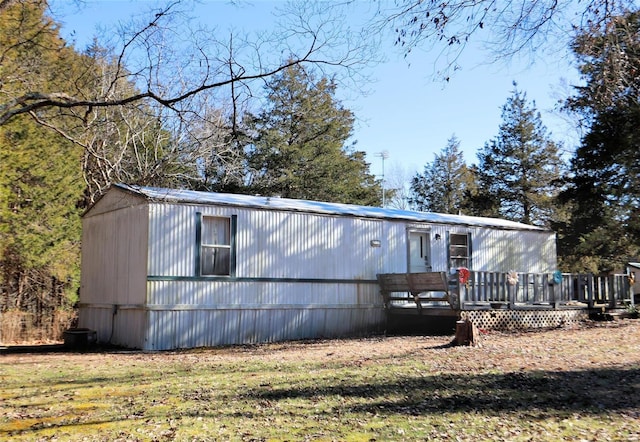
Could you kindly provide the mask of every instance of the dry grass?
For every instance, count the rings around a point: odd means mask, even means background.
[[[378,337],[366,339],[304,342],[159,353],[125,352],[14,354],[0,355],[0,439],[25,440],[333,440],[345,441],[399,440],[511,440],[515,441],[598,440],[640,440],[640,320],[626,320],[532,333],[492,333],[485,336],[481,348],[448,347],[451,337]]]
[[[38,321],[34,314],[19,310],[14,309],[0,313],[0,343],[5,344],[19,344],[45,342],[57,342],[62,341],[64,330],[68,329],[74,322],[77,316],[77,312],[71,309],[58,309],[54,311],[52,315],[42,318]]]

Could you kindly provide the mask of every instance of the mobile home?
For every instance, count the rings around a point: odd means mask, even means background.
[[[428,213],[271,197],[225,194],[123,185],[114,185],[83,216],[82,275],[79,309],[79,326],[97,330],[98,341],[127,347],[154,350],[315,338],[362,335],[383,329],[386,317],[376,278],[377,273],[445,271],[461,267],[479,271],[507,272],[511,270],[545,273],[556,271],[556,240],[553,232],[534,226],[498,219]]]

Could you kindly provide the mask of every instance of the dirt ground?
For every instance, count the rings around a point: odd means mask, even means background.
[[[60,345],[0,347],[0,364],[23,363],[41,363],[48,358],[72,358],[88,362],[93,359],[99,359],[107,354],[112,358],[125,357],[129,359],[138,357],[143,360],[179,360],[192,358],[199,361],[237,361],[248,360],[281,361],[350,361],[354,364],[412,356],[421,359],[429,359],[431,355],[441,357],[448,353],[445,370],[454,372],[499,367],[501,371],[524,370],[550,370],[555,371],[587,369],[606,366],[640,365],[640,319],[627,319],[605,322],[588,321],[578,325],[544,330],[499,332],[495,331],[482,332],[479,347],[451,347],[453,336],[377,336],[364,338],[304,341],[158,352],[146,352],[111,349],[97,349],[87,352],[68,352]]]
[[[612,440],[640,441],[640,319],[622,319],[608,322],[587,322],[561,328],[523,332],[485,332],[478,347],[452,346],[453,336],[377,336],[355,339],[305,341],[159,352],[95,349],[85,352],[70,352],[62,346],[25,346],[0,350],[0,439],[26,440],[308,440],[397,441],[430,440],[589,441]]]

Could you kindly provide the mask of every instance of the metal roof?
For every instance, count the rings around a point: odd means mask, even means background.
[[[445,224],[472,226],[516,230],[550,231],[548,229],[503,219],[493,218],[411,211],[389,208],[385,208],[336,203],[291,199],[277,197],[244,195],[149,187],[121,184],[115,184],[114,187],[137,194],[149,200],[163,202],[234,206],[287,211],[292,211],[336,215],[347,215],[361,217]]]

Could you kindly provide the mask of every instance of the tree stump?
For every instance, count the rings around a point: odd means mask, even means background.
[[[477,328],[472,322],[467,319],[456,322],[456,329],[455,344],[461,346],[480,346],[480,337],[479,332]]]

